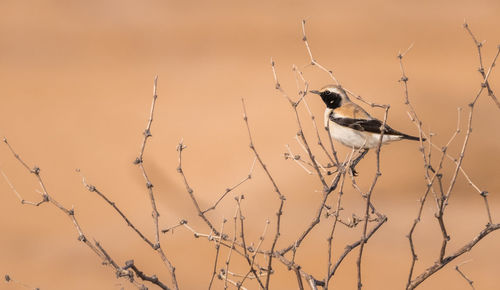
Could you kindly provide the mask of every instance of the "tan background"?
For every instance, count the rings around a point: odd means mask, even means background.
[[[307,176],[298,166],[282,158],[286,143],[301,152],[293,138],[296,128],[292,113],[285,100],[274,90],[269,58],[275,58],[283,87],[294,96],[296,82],[290,69],[293,63],[301,68],[313,89],[330,82],[326,74],[310,66],[300,33],[300,19],[309,17],[308,36],[317,60],[332,69],[345,86],[372,101],[391,104],[389,123],[396,128],[416,135],[416,130],[408,119],[402,97],[396,53],[415,43],[406,61],[413,102],[425,124],[425,129],[437,133],[436,142],[441,145],[454,132],[457,106],[465,109],[480,85],[475,47],[461,26],[465,16],[480,40],[487,40],[484,52],[488,64],[500,40],[499,1],[353,1],[349,4],[336,1],[78,1],[48,1],[0,1],[0,135],[5,135],[30,165],[39,164],[52,196],[68,207],[73,206],[85,232],[106,246],[120,264],[131,257],[148,273],[155,273],[168,282],[168,276],[158,259],[99,198],[85,190],[74,168],[80,168],[89,180],[109,195],[149,237],[153,237],[149,203],[140,171],[131,164],[137,155],[151,100],[153,76],[159,75],[159,96],[152,140],[144,157],[155,187],[163,228],[185,218],[202,233],[208,231],[197,217],[178,175],[175,146],[182,137],[188,146],[185,156],[185,171],[203,207],[211,204],[224,189],[246,176],[252,160],[242,116],[240,97],[245,98],[256,145],[286,195],[281,246],[289,243],[310,222],[319,201],[319,185],[315,176]],[[79,242],[71,222],[60,212],[48,204],[38,208],[21,205],[3,179],[0,184],[0,273],[42,289],[116,289],[130,284],[115,279],[111,269],[101,266],[97,257]],[[422,161],[415,143],[402,142],[385,147],[382,154],[382,177],[374,193],[374,203],[390,218],[368,245],[364,262],[364,283],[367,289],[403,289],[411,257],[406,235],[417,211],[417,200],[424,189]],[[472,138],[464,166],[478,186],[490,192],[493,215],[497,221],[500,206],[498,172],[500,111],[487,96],[479,99]],[[461,268],[474,280],[477,289],[495,289],[500,282],[499,233],[493,233],[469,254],[455,261],[422,285],[421,289],[469,289],[453,268],[457,263],[473,259]],[[209,280],[215,249],[204,239],[195,239],[183,229],[162,237],[166,252],[176,266],[182,289],[203,289]],[[487,221],[482,201],[461,176],[446,216],[451,236],[450,251],[473,237]],[[247,239],[256,242],[267,217],[274,221],[277,200],[261,170],[256,168],[255,178],[235,192],[247,195],[243,205],[247,220]],[[435,205],[428,202],[416,234],[418,257],[417,274],[433,262],[439,252],[440,232],[433,216]],[[321,278],[326,270],[326,239],[331,220],[315,230],[296,257],[306,270]],[[36,183],[2,146],[0,150],[0,165],[26,199],[37,200]],[[355,264],[351,256],[332,281],[333,289],[352,289],[356,287]],[[273,289],[295,289],[295,275],[276,263],[281,274],[272,279]],[[345,215],[362,212],[362,201],[347,183]],[[373,152],[360,164],[360,182],[366,189],[373,176],[374,158]],[[360,230],[341,229],[335,241],[335,255],[342,251],[346,242],[357,239]],[[212,216],[219,225],[221,217],[231,218],[235,202],[229,197]],[[324,107],[319,98],[308,97],[311,108],[321,121]],[[495,89],[500,85],[497,73],[490,78]],[[2,282],[0,289],[23,288]],[[304,118],[308,135],[313,137],[310,123]],[[342,159],[349,150],[340,149]],[[449,152],[457,155],[458,145]]]

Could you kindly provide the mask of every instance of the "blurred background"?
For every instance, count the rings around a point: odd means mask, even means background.
[[[434,132],[437,145],[444,145],[457,127],[457,107],[463,107],[461,125],[465,130],[469,104],[481,85],[476,48],[462,26],[465,17],[480,41],[485,40],[484,51],[485,63],[489,65],[500,41],[499,1],[255,1],[0,1],[0,131],[30,166],[39,165],[51,196],[67,207],[73,207],[85,233],[102,244],[121,266],[131,258],[146,272],[169,282],[169,275],[159,259],[100,198],[85,189],[75,168],[110,198],[152,239],[153,233],[151,210],[141,173],[131,162],[137,158],[152,99],[153,78],[158,75],[158,98],[156,114],[144,160],[155,188],[162,229],[185,219],[200,232],[208,233],[207,227],[200,221],[178,175],[176,146],[181,138],[188,147],[184,153],[184,170],[203,209],[209,206],[228,188],[247,176],[253,159],[242,115],[241,98],[245,98],[254,142],[286,197],[279,249],[297,238],[314,216],[322,194],[316,175],[308,175],[292,161],[283,159],[286,144],[303,155],[294,137],[297,130],[293,112],[284,98],[275,89],[269,60],[274,57],[282,86],[293,98],[297,98],[296,80],[291,68],[295,63],[314,90],[332,82],[327,74],[311,66],[301,37],[301,20],[307,18],[308,37],[316,60],[333,71],[344,86],[373,102],[391,105],[388,122],[393,128],[415,135],[419,133],[406,115],[397,54],[415,43],[405,60],[411,100],[424,124],[425,132]],[[125,281],[116,279],[112,269],[101,265],[99,259],[80,241],[70,219],[50,204],[37,208],[21,204],[3,178],[0,183],[0,273],[41,289],[134,289]],[[419,199],[425,188],[423,162],[416,142],[401,142],[382,147],[381,162],[382,175],[371,200],[389,219],[365,247],[363,281],[366,289],[402,289],[406,284],[410,261],[410,250],[406,236],[417,213]],[[493,218],[498,221],[500,207],[498,171],[500,110],[485,94],[479,99],[473,122],[473,132],[463,164],[473,181],[490,195]],[[234,195],[244,194],[243,208],[247,240],[257,243],[267,218],[272,222],[263,245],[267,250],[273,235],[278,199],[258,165],[251,180],[233,192],[209,215],[219,227],[223,218],[230,219],[226,227],[231,228],[235,208]],[[499,269],[498,233],[492,233],[469,253],[454,261],[420,286],[424,289],[469,289],[468,285],[453,268],[468,260],[461,268],[479,289],[495,289],[500,282]],[[215,255],[214,245],[180,228],[161,237],[166,253],[176,267],[181,289],[203,289],[208,285]],[[448,251],[453,251],[474,237],[487,222],[483,201],[460,174],[445,217],[451,239]],[[441,234],[434,215],[436,205],[429,199],[415,234],[418,274],[433,263],[440,252]],[[327,265],[327,237],[331,228],[331,218],[315,228],[295,257],[307,272],[323,278]],[[37,183],[13,157],[6,146],[0,146],[0,167],[26,200],[39,200]],[[343,264],[329,286],[335,289],[355,289],[357,249]],[[344,218],[362,214],[365,208],[361,197],[346,180]],[[277,275],[271,280],[271,289],[296,289],[295,274],[276,262]],[[359,238],[361,229],[340,227],[334,240],[335,259],[347,244]],[[375,169],[375,153],[370,153],[358,166],[360,187],[367,191]],[[319,98],[309,94],[306,99],[321,126],[324,106]],[[315,132],[303,106],[300,110],[308,139],[315,145]],[[465,134],[463,130],[449,152],[457,157]],[[448,183],[454,164],[445,162],[444,180]],[[22,285],[2,282],[1,289],[24,289]],[[489,79],[495,90],[500,84],[497,71]],[[342,161],[351,150],[337,146]],[[363,106],[376,116],[383,117],[383,111]],[[317,157],[327,162],[318,147],[313,147]],[[242,264],[235,260],[234,271],[243,270]],[[222,288],[223,284],[217,280],[214,288]],[[337,192],[328,203],[336,202]],[[221,251],[222,262],[228,252]]]

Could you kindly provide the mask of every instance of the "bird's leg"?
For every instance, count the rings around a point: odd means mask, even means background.
[[[369,149],[363,149],[363,150],[360,154],[356,159],[352,161],[350,168],[353,175],[353,176],[357,176],[358,174],[356,170],[355,169],[356,165],[362,160],[367,153],[368,153]]]

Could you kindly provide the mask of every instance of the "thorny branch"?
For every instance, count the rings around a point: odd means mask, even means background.
[[[118,277],[131,276],[126,273],[122,273],[122,270],[114,263],[108,263],[112,260],[103,248],[97,243],[92,243],[84,233],[76,217],[75,211],[73,208],[69,209],[65,207],[56,200],[50,195],[43,179],[41,176],[41,170],[38,166],[34,166],[32,170],[23,159],[14,150],[5,137],[3,141],[8,147],[13,156],[19,161],[22,166],[35,176],[42,190],[40,193],[42,196],[42,202],[36,203],[25,201],[20,195],[7,177],[2,171],[3,176],[13,191],[20,200],[22,204],[26,204],[39,206],[43,203],[49,203],[61,211],[67,216],[69,217],[75,228],[78,234],[78,240],[84,243],[89,248],[107,265],[113,268],[116,272]],[[133,279],[129,279],[130,283],[134,283]]]
[[[466,252],[470,251],[475,244],[485,236],[498,228],[498,224],[493,224],[490,209],[487,198],[487,192],[479,190],[462,168],[462,162],[465,156],[466,150],[472,131],[472,122],[475,105],[484,89],[488,88],[488,95],[498,104],[495,95],[490,86],[488,80],[493,68],[500,53],[500,46],[498,49],[487,72],[485,73],[481,49],[482,43],[478,42],[466,22],[463,26],[471,36],[478,49],[480,67],[479,71],[483,78],[480,88],[472,101],[469,105],[469,114],[467,122],[467,129],[458,159],[455,159],[447,154],[447,149],[460,132],[460,110],[457,124],[457,128],[446,145],[440,149],[441,153],[437,168],[434,168],[431,163],[431,151],[433,147],[439,148],[429,139],[429,148],[427,154],[423,142],[423,134],[422,124],[409,100],[408,87],[408,77],[406,76],[402,60],[406,52],[398,55],[402,76],[400,80],[403,84],[405,101],[410,110],[409,116],[418,128],[420,136],[420,148],[425,166],[425,176],[427,183],[426,189],[421,199],[417,217],[414,221],[408,236],[412,256],[406,289],[413,289],[451,261]],[[446,256],[446,251],[450,236],[445,224],[444,217],[444,213],[460,172],[465,176],[467,180],[480,194],[483,197],[488,218],[488,223],[485,229],[478,234],[475,238],[453,254]],[[433,192],[435,197],[437,208],[436,216],[442,235],[442,242],[440,251],[436,262],[417,277],[413,278],[413,273],[417,257],[413,237],[415,229],[421,218],[423,208],[429,192]],[[452,159],[455,165],[447,190],[444,189],[442,178],[443,161],[445,157]],[[457,266],[457,270],[468,282],[469,280],[460,271]],[[434,185],[438,188],[439,195],[434,191]]]
[[[418,285],[456,258],[468,252],[482,239],[490,233],[496,230],[500,229],[500,224],[489,224],[480,232],[469,242],[463,246],[453,253],[447,256],[441,261],[436,261],[433,265],[428,268],[422,273],[411,281],[407,288],[412,289],[416,288]]]

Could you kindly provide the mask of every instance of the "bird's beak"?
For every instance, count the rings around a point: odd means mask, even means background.
[[[322,93],[319,91],[315,90],[311,90],[308,92],[319,95]]]

